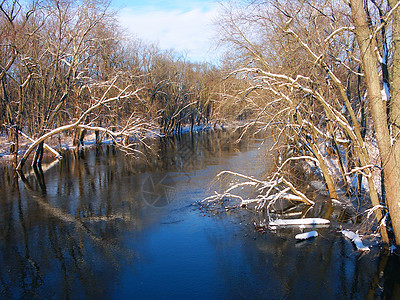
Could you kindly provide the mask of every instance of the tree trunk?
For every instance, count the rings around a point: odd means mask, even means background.
[[[18,163],[18,157],[19,145],[18,126],[15,124],[11,130],[12,138],[11,154],[13,155],[13,166],[15,169]]]
[[[397,138],[394,142],[390,154],[390,163],[385,168],[385,189],[388,200],[391,199],[389,204],[391,211],[390,213],[396,237],[396,244],[400,246],[400,193],[398,190],[400,187],[400,145]],[[399,7],[393,12],[392,29],[393,69],[392,78],[391,113],[390,117],[393,137],[397,137],[400,132],[400,51],[400,9]],[[392,8],[400,1],[393,0],[389,0],[389,3]]]
[[[35,152],[34,158],[32,162],[32,167],[36,166],[40,166],[42,161],[43,155],[44,145],[44,141],[42,141],[37,147],[36,151]]]
[[[319,163],[319,166],[323,175],[325,183],[331,199],[338,199],[338,198],[335,185],[333,180],[329,172],[329,168],[327,166],[319,149],[317,144],[314,142],[315,138],[314,136],[313,138],[308,140],[309,145],[313,153],[317,159]]]
[[[400,74],[400,8],[398,8],[393,12],[392,29],[392,47],[393,57],[392,78],[392,82],[391,89],[392,87],[391,104],[391,114],[390,118],[392,123],[393,136],[396,136],[400,131]],[[398,1],[394,0],[389,0],[389,5],[393,8]]]
[[[353,20],[360,50],[363,55],[361,56],[365,78],[367,85],[369,100],[369,105],[374,124],[375,133],[384,171],[386,196],[397,245],[400,245],[400,193],[396,192],[400,184],[400,166],[396,162],[399,155],[394,151],[397,146],[391,146],[391,137],[388,127],[387,118],[386,103],[382,99],[380,84],[380,80],[378,72],[376,57],[374,51],[374,43],[370,38],[371,34],[368,25],[364,9],[362,0],[351,0],[351,7]]]
[[[98,130],[96,130],[95,133],[95,140],[96,146],[100,146],[100,134]]]

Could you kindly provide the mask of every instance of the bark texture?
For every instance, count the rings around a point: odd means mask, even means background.
[[[368,91],[370,109],[374,124],[375,134],[377,141],[384,171],[386,198],[392,221],[393,228],[397,245],[400,245],[400,195],[399,191],[400,185],[400,165],[398,143],[391,137],[387,120],[386,101],[383,101],[381,93],[380,79],[378,71],[378,63],[374,51],[374,44],[372,38],[372,33],[369,28],[364,8],[364,1],[360,0],[351,0],[352,16],[361,53],[362,64]],[[399,110],[395,108],[396,104],[395,96],[394,94],[391,111],[393,121],[397,120],[400,115]],[[400,79],[395,77],[400,75],[393,73],[393,81]],[[394,61],[395,68],[398,73],[398,62]]]

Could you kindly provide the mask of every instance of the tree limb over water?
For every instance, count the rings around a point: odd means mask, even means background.
[[[120,89],[115,85],[118,77],[115,77],[109,84],[109,86],[100,98],[99,100],[92,96],[92,105],[84,111],[74,123],[59,127],[43,135],[34,141],[25,152],[20,161],[16,169],[21,170],[25,162],[34,149],[41,143],[55,135],[65,131],[79,128],[82,129],[98,131],[102,131],[112,139],[116,145],[120,145],[125,150],[132,150],[132,152],[136,152],[136,150],[120,143],[117,139],[118,137],[125,138],[129,138],[137,135],[139,136],[146,128],[150,127],[150,124],[144,122],[140,119],[133,118],[129,118],[125,126],[119,131],[111,130],[107,128],[82,124],[84,122],[93,114],[94,118],[100,114],[102,108],[106,108],[109,103],[127,100],[137,96],[139,89],[130,92],[131,86]],[[116,96],[112,97],[107,97],[112,89],[121,91]],[[88,85],[87,90],[92,90],[95,88]],[[91,122],[89,118],[89,125]]]
[[[315,203],[294,187],[291,183],[282,177],[277,178],[269,181],[262,181],[239,173],[228,171],[223,171],[216,176],[217,180],[223,180],[224,176],[229,175],[233,177],[233,182],[237,178],[245,179],[246,181],[233,184],[221,193],[215,192],[215,195],[205,198],[202,203],[222,202],[227,199],[228,203],[228,207],[230,199],[236,199],[241,202],[233,207],[246,207],[251,204],[255,204],[256,210],[265,210],[269,213],[270,208],[277,200],[282,199],[290,201],[301,202],[307,205],[312,205]],[[261,193],[254,199],[244,199],[242,196],[233,194],[233,191],[244,187],[246,186],[252,186],[259,191],[266,191],[265,193]],[[291,191],[291,193],[287,192]]]
[[[382,242],[400,244],[400,194],[396,191],[400,185],[399,147],[397,141],[400,126],[395,125],[400,115],[400,42],[400,1],[378,2],[371,1],[376,9],[368,9],[369,1],[352,0],[350,6],[336,1],[323,2],[298,0],[294,1],[277,1],[254,1],[250,3],[227,6],[220,19],[220,30],[223,34],[222,40],[232,47],[231,55],[232,63],[228,78],[233,77],[241,80],[247,86],[236,92],[242,103],[258,113],[257,122],[263,121],[265,129],[270,130],[275,141],[274,148],[278,155],[277,174],[273,178],[282,178],[282,172],[295,161],[308,160],[321,175],[331,199],[343,201],[336,191],[344,188],[348,196],[353,197],[361,194],[363,185],[368,191],[372,206],[377,208],[388,205],[392,223],[381,223],[385,219],[381,209],[375,209],[376,224],[380,227]],[[282,195],[291,187],[287,185],[276,191],[276,195]],[[393,231],[396,241],[389,241],[387,230]],[[258,197],[270,200],[273,195],[260,193]],[[392,43],[393,54],[388,51],[388,40]],[[275,187],[271,182],[267,192],[273,191]],[[376,179],[381,182],[381,188],[375,184]],[[388,32],[393,32],[393,36],[388,39]],[[354,179],[358,180],[359,184],[354,184]]]

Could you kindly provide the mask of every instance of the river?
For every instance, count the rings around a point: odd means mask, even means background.
[[[43,164],[42,172],[24,170],[25,178],[14,182],[11,168],[3,167],[0,171],[0,299],[243,299],[335,299],[398,298],[400,294],[400,265],[397,257],[380,255],[379,247],[372,247],[370,252],[361,255],[337,230],[336,225],[318,230],[319,237],[298,243],[293,237],[300,229],[261,233],[254,230],[252,212],[240,210],[219,213],[202,208],[198,202],[213,193],[212,180],[219,171],[228,170],[260,176],[271,167],[272,161],[265,153],[272,141],[252,138],[235,144],[237,135],[220,131],[211,131],[165,138],[154,139],[141,149],[146,155],[138,159],[128,156],[109,145],[80,151],[79,153],[68,152],[60,162]]]

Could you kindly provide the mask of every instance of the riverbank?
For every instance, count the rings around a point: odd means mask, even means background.
[[[61,133],[46,140],[46,144],[55,150],[61,153],[62,152],[77,149],[73,144],[73,136],[70,134]],[[180,132],[174,132],[173,135],[192,132],[198,132],[210,130],[228,130],[226,129],[234,130],[242,125],[234,123],[224,124],[210,123],[203,125],[197,125],[193,127],[189,126],[184,126]],[[10,154],[11,143],[7,139],[6,134],[0,134],[0,165],[4,165],[11,164],[14,158],[14,156]],[[87,132],[83,141],[83,144],[78,147],[81,149],[86,149],[96,145],[96,134],[93,132]],[[19,158],[23,155],[32,143],[33,142],[26,137],[20,135],[19,140],[19,150],[18,154]],[[146,139],[150,138],[161,137],[162,135],[159,130],[155,130],[143,134]],[[105,139],[102,136],[100,143],[102,145],[112,144],[113,143],[111,139]],[[44,153],[44,157],[50,157],[55,156],[52,152],[45,150]]]
[[[69,135],[62,134],[61,139],[59,136],[50,138],[45,143],[57,151],[60,152],[76,148],[73,144],[73,136]],[[11,144],[7,139],[7,138],[4,134],[0,136],[0,165],[6,165],[13,162],[14,156],[10,154],[10,150]],[[20,135],[19,140],[19,148],[18,157],[22,156],[32,143],[30,140]],[[83,147],[89,147],[95,144],[95,133],[90,133],[85,138]],[[44,152],[44,156],[49,157],[54,156],[54,154],[46,150]]]

